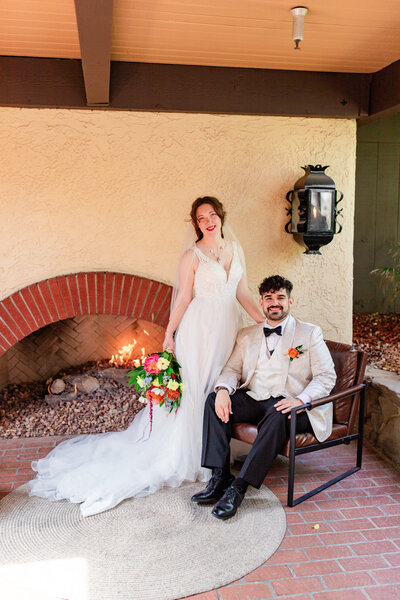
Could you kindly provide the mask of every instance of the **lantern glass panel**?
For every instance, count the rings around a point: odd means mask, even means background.
[[[306,209],[308,200],[307,193],[303,190],[296,190],[293,195],[292,203],[291,222],[291,233],[306,233],[307,217],[307,211]]]
[[[314,189],[309,191],[308,230],[310,232],[333,232],[333,211],[335,194],[335,190],[318,190]]]
[[[292,233],[296,233],[298,231],[299,217],[299,198],[297,193],[295,192],[293,195],[292,203],[291,224],[291,229]]]

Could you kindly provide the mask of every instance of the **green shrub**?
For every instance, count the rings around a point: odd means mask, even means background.
[[[386,267],[381,267],[373,269],[371,273],[380,277],[381,277],[382,287],[383,292],[388,295],[391,300],[395,300],[400,294],[400,242],[398,242],[393,245],[389,251],[389,253],[394,259],[394,266]]]

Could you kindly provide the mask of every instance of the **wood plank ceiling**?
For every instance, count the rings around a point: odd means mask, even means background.
[[[347,117],[383,114],[400,108],[400,0],[308,0],[304,37],[300,51],[295,51],[291,37],[292,21],[290,10],[295,4],[292,0],[2,0],[0,6],[0,106],[107,106],[118,109],[176,110],[257,114],[296,114]]]
[[[111,59],[117,61],[273,69],[360,73],[372,73],[398,60],[400,52],[400,0],[308,0],[306,4],[309,10],[305,23],[305,35],[300,51],[294,51],[291,36],[292,19],[289,10],[297,4],[291,0],[114,0],[112,30]],[[77,22],[73,0],[2,0],[0,8],[0,55],[59,58],[81,58]],[[92,0],[93,8],[102,4]]]

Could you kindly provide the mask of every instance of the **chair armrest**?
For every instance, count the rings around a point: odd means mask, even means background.
[[[311,401],[311,403],[307,403],[307,409],[310,410],[316,407],[324,405],[330,402],[334,402],[354,395],[362,391],[363,387],[364,389],[366,384],[363,383],[350,387],[340,392],[315,400]]]
[[[356,385],[335,394],[330,395],[295,407],[290,410],[290,450],[291,462],[294,458],[296,431],[296,422],[297,412],[304,410],[311,410],[316,407],[348,397],[352,396],[362,391],[366,387],[364,383]]]
[[[307,410],[311,410],[316,407],[324,405],[356,394],[357,393],[361,392],[365,385],[366,384],[362,383],[348,388],[340,392],[324,397],[320,399],[314,400],[295,407],[291,409],[291,418],[295,418],[296,413],[305,409]]]

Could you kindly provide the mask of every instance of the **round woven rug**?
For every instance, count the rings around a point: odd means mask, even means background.
[[[222,586],[240,578],[259,566],[275,552],[284,536],[286,525],[285,513],[278,499],[268,488],[250,489],[236,516],[228,521],[219,521],[211,515],[211,507],[197,505],[190,502],[191,495],[202,488],[204,484],[184,484],[178,488],[166,488],[145,498],[126,500],[114,509],[88,518],[81,517],[79,506],[66,501],[52,502],[28,495],[28,485],[23,485],[0,501],[0,573],[1,589],[7,599],[58,600],[173,600]]]

